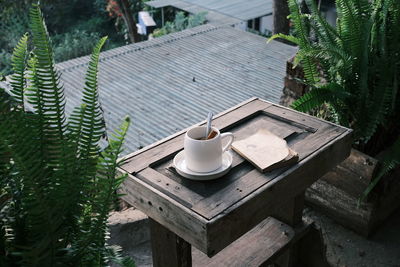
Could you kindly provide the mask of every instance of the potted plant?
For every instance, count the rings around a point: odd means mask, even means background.
[[[376,204],[368,206],[378,194],[385,191],[382,187],[394,181],[398,183],[398,179],[388,178],[400,163],[400,93],[399,89],[400,71],[400,34],[397,28],[400,23],[400,2],[393,0],[336,0],[337,18],[336,26],[331,26],[322,16],[313,0],[306,0],[310,13],[303,14],[296,0],[289,0],[290,18],[294,27],[294,34],[290,36],[278,34],[270,39],[282,38],[299,45],[299,50],[294,60],[295,65],[300,63],[304,71],[305,82],[309,87],[309,91],[293,103],[291,107],[304,112],[310,112],[323,106],[329,110],[333,121],[342,125],[354,129],[354,140],[353,147],[362,153],[354,151],[351,158],[340,167],[348,169],[361,155],[366,154],[359,169],[366,169],[370,165],[376,166],[373,158],[379,159],[378,168],[369,172],[370,177],[358,187],[358,196],[352,199],[359,200],[359,206],[348,203],[340,208],[337,203],[321,204],[328,199],[313,199],[314,203],[318,202],[340,221],[344,215],[343,209],[370,209],[385,208]],[[349,183],[346,177],[342,177],[342,182],[331,174],[330,183],[339,186],[347,182],[352,187],[357,181]],[[399,191],[393,193],[390,201],[398,200]],[[374,225],[369,225],[364,233],[369,234]],[[367,220],[361,215],[359,221]],[[335,196],[331,195],[330,201],[334,201]],[[395,205],[390,205],[392,211]],[[366,201],[369,194],[370,200]]]
[[[129,125],[129,119],[124,120],[119,130],[107,141],[104,149],[100,149],[100,142],[105,132],[104,122],[98,99],[97,80],[99,53],[107,38],[103,38],[95,45],[88,67],[81,106],[76,108],[67,120],[65,110],[65,98],[59,75],[55,67],[50,41],[39,6],[35,5],[30,10],[30,23],[31,33],[23,36],[16,47],[12,57],[12,65],[14,72],[11,78],[11,91],[10,95],[1,89],[0,98],[0,266],[104,266],[112,259],[133,267],[132,260],[119,257],[114,248],[106,246],[108,214],[116,197],[115,192],[124,177],[116,177],[116,168],[118,164],[118,156],[122,150],[122,144]]]

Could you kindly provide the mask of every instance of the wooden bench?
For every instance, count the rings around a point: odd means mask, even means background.
[[[198,255],[199,253],[193,254],[193,266],[197,267],[205,266],[209,267],[240,266],[254,267],[261,266],[267,267],[274,266],[284,266],[287,262],[287,254],[293,246],[298,246],[298,252],[301,256],[295,266],[299,267],[301,266],[308,267],[312,266],[325,267],[329,266],[325,256],[326,251],[323,242],[321,231],[315,226],[313,220],[304,220],[294,228],[272,217],[269,217],[262,222],[236,241],[211,258],[208,257],[204,254]]]
[[[295,235],[295,232],[293,228],[272,217],[269,217],[263,221],[247,233],[213,257],[209,259],[205,254],[199,262],[194,261],[192,266],[206,266],[210,267],[233,266],[259,266],[263,264],[269,264],[274,262],[282,253],[288,249]]]

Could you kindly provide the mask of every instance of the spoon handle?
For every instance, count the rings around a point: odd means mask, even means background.
[[[213,116],[213,113],[211,112],[209,112],[207,118],[207,125],[205,138],[207,138],[211,130],[211,124]]]

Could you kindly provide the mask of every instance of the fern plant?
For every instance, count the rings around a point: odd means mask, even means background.
[[[11,78],[11,94],[0,91],[0,239],[0,266],[104,266],[111,259],[116,259],[128,266],[133,266],[133,261],[118,257],[114,249],[106,246],[107,230],[106,221],[116,195],[114,193],[125,177],[117,177],[118,156],[122,150],[122,144],[130,123],[128,117],[123,121],[120,127],[107,142],[106,148],[100,149],[100,142],[106,131],[98,98],[97,83],[98,64],[100,51],[107,38],[103,38],[95,45],[88,67],[81,106],[76,108],[68,119],[66,116],[64,91],[60,81],[60,75],[55,68],[52,49],[39,5],[34,5],[30,11],[30,23],[31,33],[23,36],[15,48],[12,58],[12,66],[14,73]]]
[[[289,8],[291,13],[290,17],[296,32],[295,36],[276,35],[270,38],[283,38],[295,43],[300,47],[295,60],[296,64],[301,63],[304,69],[306,82],[312,90],[293,103],[292,107],[303,112],[307,112],[326,103],[334,110],[338,123],[354,129],[354,147],[374,157],[382,151],[386,151],[380,172],[365,192],[363,198],[367,195],[383,176],[400,163],[400,96],[399,92],[400,66],[400,33],[397,29],[400,22],[400,1],[394,0],[336,0],[337,18],[336,27],[330,25],[321,15],[313,0],[305,0],[312,14],[303,14],[296,0],[288,0]]]

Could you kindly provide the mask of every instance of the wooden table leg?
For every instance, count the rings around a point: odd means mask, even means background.
[[[321,230],[314,225],[312,225],[308,232],[304,237],[300,239],[297,246],[298,250],[297,251],[299,256],[302,256],[298,258],[298,266],[317,267],[328,267],[330,266],[327,260],[326,255],[326,248],[324,244]]]
[[[153,266],[156,267],[192,267],[191,245],[187,242],[157,222],[150,218],[149,217],[152,250]]]
[[[305,191],[297,196],[293,199],[289,201],[282,207],[279,210],[273,217],[293,227],[297,225],[302,222],[302,217],[304,205],[304,201]],[[290,249],[281,256],[277,261],[278,266],[283,267],[290,267],[297,266],[298,256],[298,247],[294,244]]]

